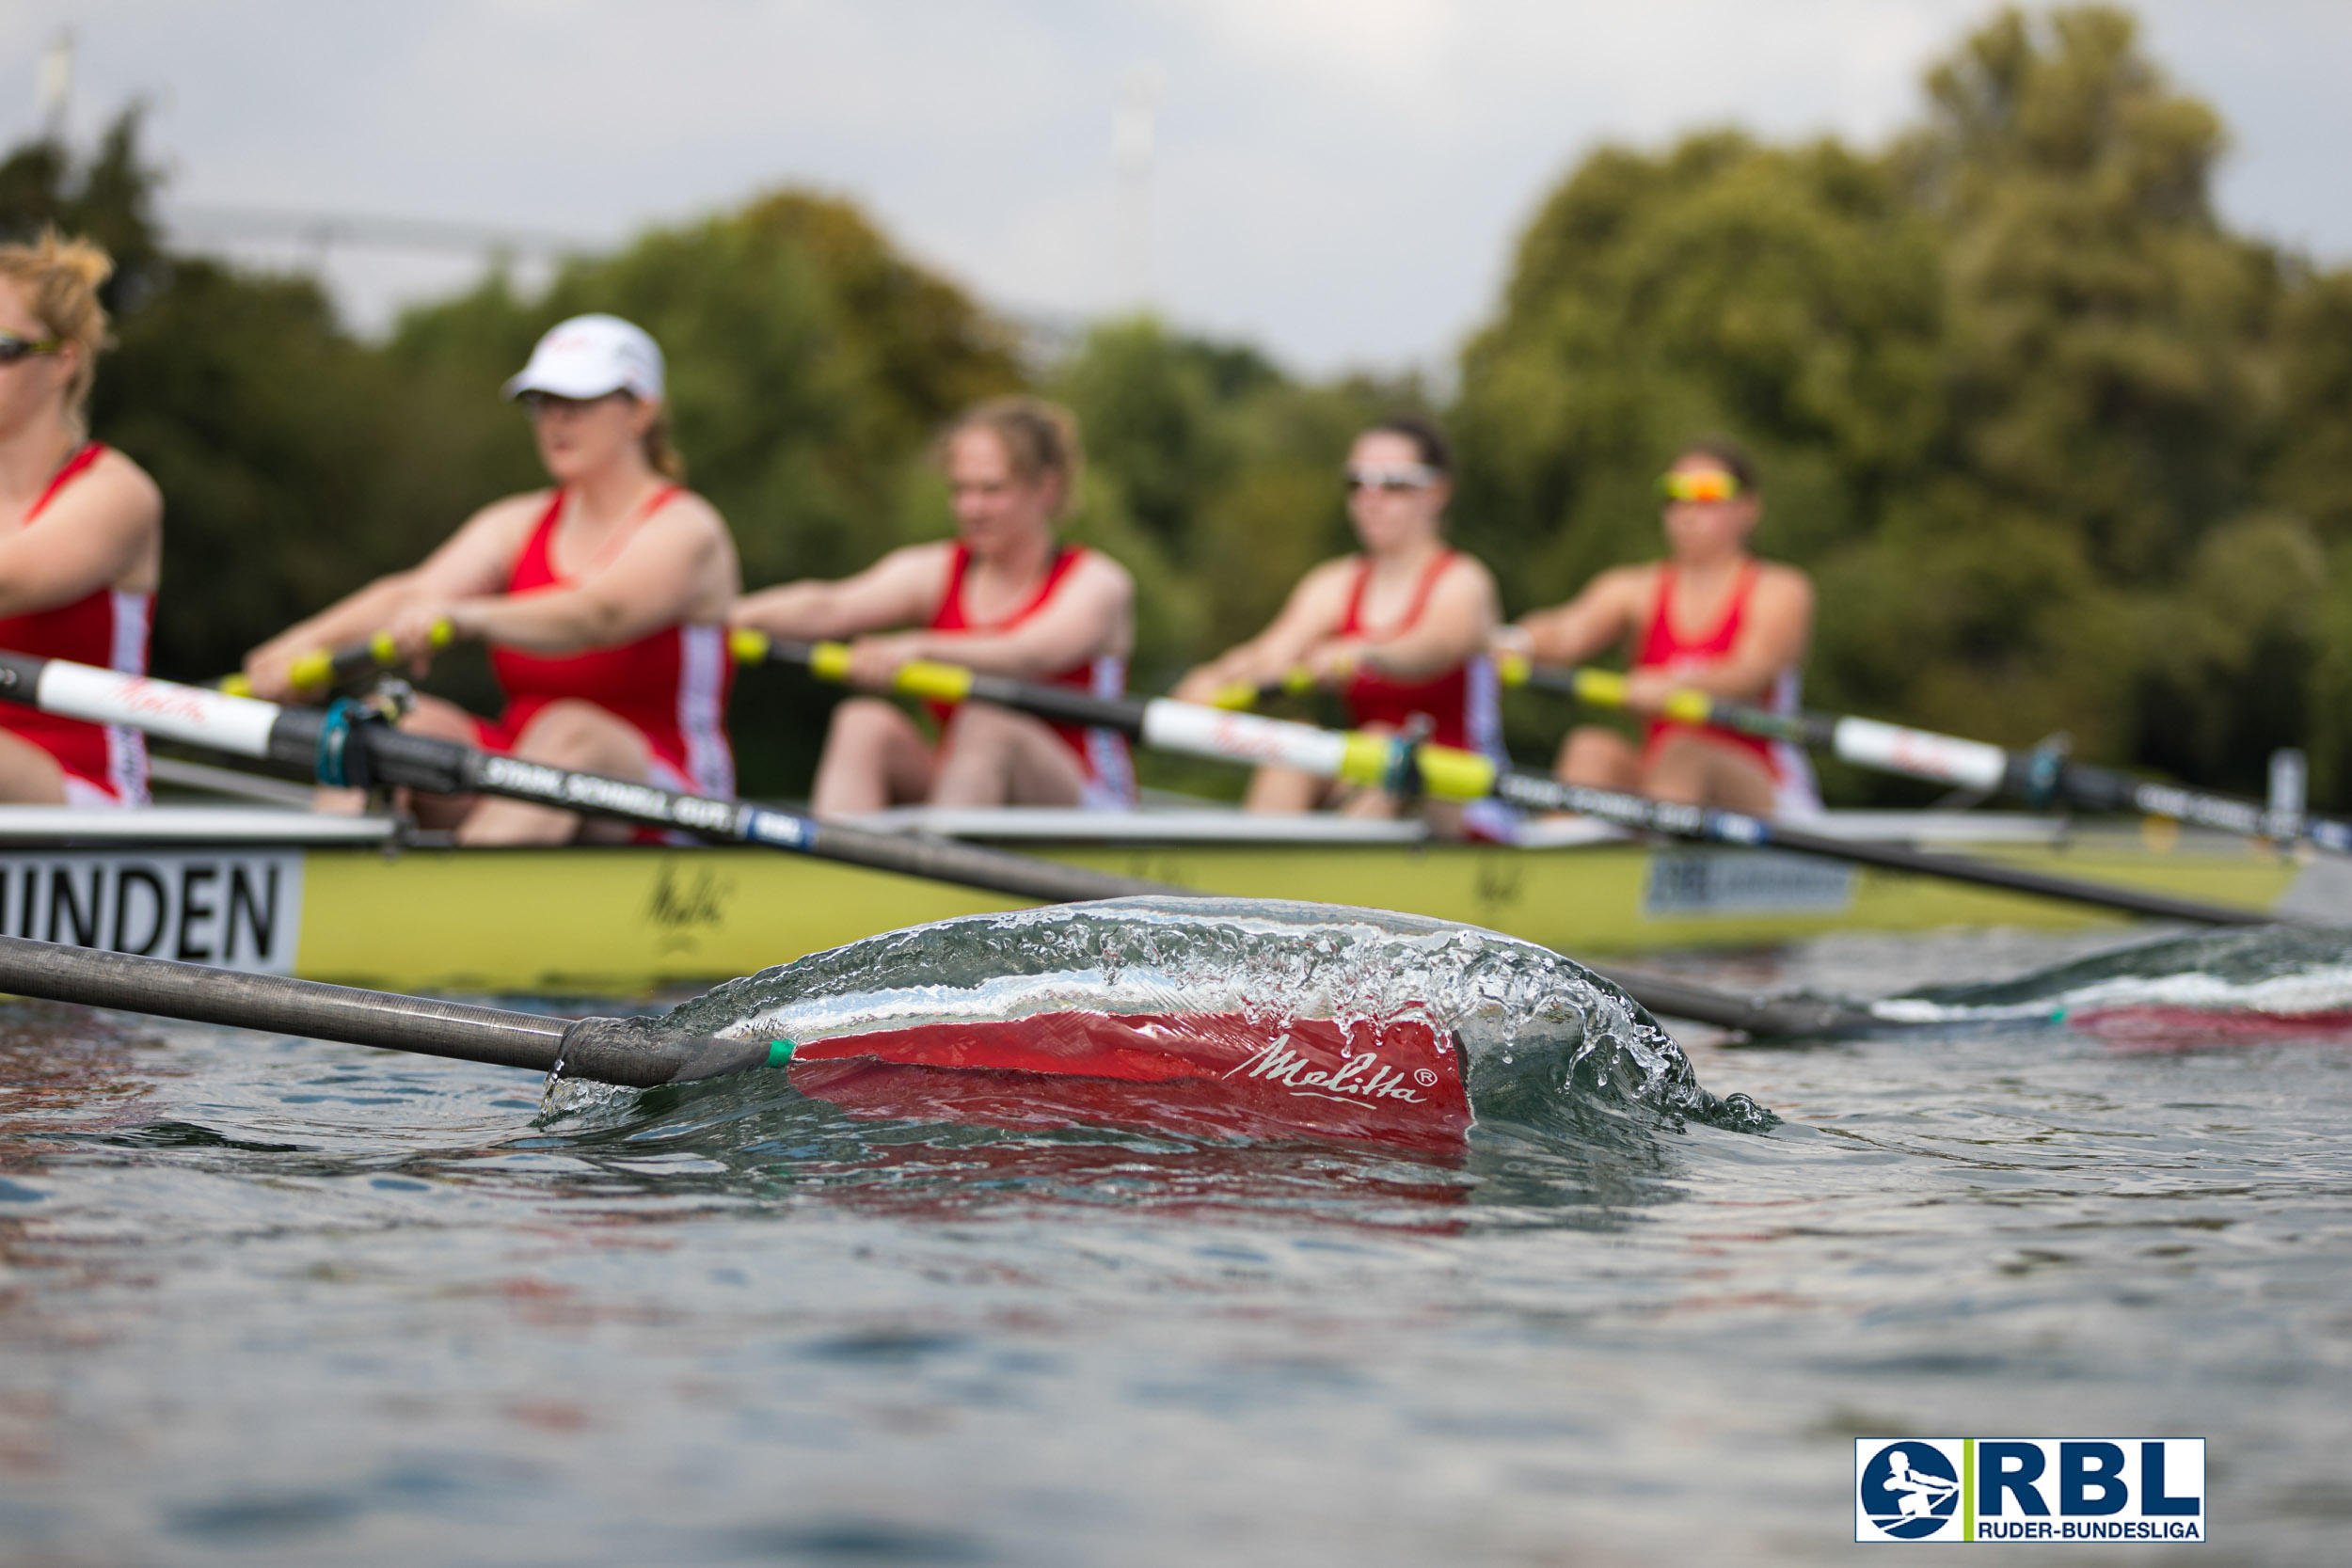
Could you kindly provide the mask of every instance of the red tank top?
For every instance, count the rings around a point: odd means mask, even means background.
[[[1088,553],[1083,546],[1062,546],[1036,594],[1013,613],[991,624],[970,619],[963,606],[963,591],[972,557],[960,541],[953,546],[944,594],[929,624],[930,630],[952,632],[1003,632],[1019,626],[1040,613]],[[1053,723],[1050,727],[1077,758],[1087,781],[1083,800],[1089,806],[1114,807],[1132,804],[1135,797],[1132,762],[1125,736],[1111,729]],[[1125,664],[1119,656],[1104,655],[1063,670],[1041,673],[1032,678],[1111,699],[1125,694]],[[927,707],[944,727],[952,712],[952,705],[928,702]]]
[[[1683,636],[1673,626],[1671,610],[1676,570],[1670,562],[1660,565],[1656,604],[1633,661],[1633,667],[1683,670],[1725,658],[1735,646],[1743,623],[1745,610],[1761,570],[1752,560],[1742,566],[1719,624],[1708,634],[1694,638]],[[1674,733],[1701,733],[1712,741],[1748,751],[1765,764],[1776,780],[1784,776],[1784,761],[1772,740],[1721,728],[1651,720],[1645,731],[1645,750],[1651,752]]]
[[[1355,725],[1380,724],[1403,731],[1417,715],[1426,715],[1433,724],[1428,739],[1438,744],[1499,755],[1501,741],[1499,691],[1490,660],[1482,655],[1430,676],[1407,678],[1367,670],[1357,672],[1342,693]],[[1378,644],[1404,635],[1419,622],[1439,579],[1457,556],[1451,549],[1440,551],[1423,571],[1404,615],[1391,626],[1375,631],[1363,621],[1363,604],[1373,567],[1368,558],[1360,562],[1338,635]]]
[[[493,671],[509,702],[499,721],[479,725],[484,746],[510,752],[524,727],[538,711],[558,699],[576,699],[596,705],[633,726],[645,739],[657,766],[655,782],[717,796],[734,793],[734,769],[723,723],[733,673],[720,626],[675,625],[621,645],[551,657],[493,644],[490,655]],[[567,497],[559,489],[515,561],[506,592],[518,594],[571,584],[552,563],[553,538]],[[659,490],[629,525],[632,531],[683,489],[671,484]]]
[[[0,619],[0,646],[25,655],[60,658],[133,674],[144,674],[147,669],[151,595],[127,594],[103,585],[72,603]],[[136,731],[57,717],[17,705],[0,705],[0,727],[51,754],[67,777],[68,804],[142,805],[147,801],[147,756],[143,735]],[[28,526],[69,483],[90,468],[107,449],[94,440],[84,446],[60,468],[24,518]]]

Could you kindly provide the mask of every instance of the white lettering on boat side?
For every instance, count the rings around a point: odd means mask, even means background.
[[[304,856],[294,850],[148,852],[136,850],[0,850],[0,934],[264,974],[294,973],[301,926]]]
[[[1420,1103],[1423,1098],[1406,1085],[1404,1071],[1381,1066],[1377,1053],[1363,1051],[1346,1058],[1336,1069],[1319,1069],[1311,1058],[1291,1047],[1285,1037],[1269,1042],[1224,1076],[1229,1079],[1237,1075],[1278,1083],[1295,1093],[1343,1100],[1391,1100]]]

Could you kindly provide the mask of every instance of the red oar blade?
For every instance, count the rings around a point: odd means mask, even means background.
[[[1122,1014],[1075,1009],[1045,1011],[1018,1019],[930,1023],[867,1031],[796,1046],[788,1069],[795,1089],[865,1116],[1031,1128],[1090,1124],[1218,1138],[1331,1138],[1437,1152],[1459,1148],[1472,1119],[1454,1037],[1422,1019],[1255,1021],[1242,1014]]]

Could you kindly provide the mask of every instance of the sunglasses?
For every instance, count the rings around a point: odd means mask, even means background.
[[[1658,483],[1661,496],[1670,500],[1710,502],[1737,499],[1742,491],[1737,477],[1722,469],[1672,470],[1661,476]]]
[[[1346,488],[1352,493],[1367,489],[1396,493],[1428,488],[1436,484],[1441,477],[1437,470],[1425,465],[1412,464],[1388,467],[1350,467],[1345,474]]]
[[[0,365],[11,364],[31,356],[55,354],[64,346],[62,339],[55,337],[38,340],[28,340],[10,333],[0,333]]]

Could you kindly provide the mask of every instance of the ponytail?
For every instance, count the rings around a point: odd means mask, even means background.
[[[62,238],[54,229],[45,229],[33,244],[0,245],[0,276],[21,286],[31,312],[39,318],[47,333],[76,348],[74,371],[65,388],[65,419],[78,438],[86,430],[87,402],[94,383],[97,355],[107,344],[107,316],[97,291],[114,270],[106,251],[85,240]]]

